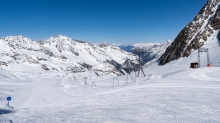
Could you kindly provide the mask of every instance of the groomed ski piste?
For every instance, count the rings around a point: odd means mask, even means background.
[[[207,62],[205,52],[201,56],[201,68],[193,69],[189,68],[191,62],[196,62],[198,53],[194,51],[191,56],[173,61],[165,65],[161,66],[154,64],[144,69],[146,77],[141,73],[139,77],[135,79],[135,73],[131,74],[133,81],[129,75],[126,84],[127,75],[118,77],[106,74],[98,76],[92,71],[88,71],[83,73],[58,73],[38,70],[34,71],[22,70],[14,70],[14,72],[8,72],[3,69],[0,70],[0,122],[3,123],[74,123],[174,123],[178,122],[191,123],[220,123],[220,59],[219,55],[220,49],[218,44],[213,43],[209,50],[212,67],[206,67]],[[8,108],[6,98],[9,96],[13,97],[10,103],[11,108]]]

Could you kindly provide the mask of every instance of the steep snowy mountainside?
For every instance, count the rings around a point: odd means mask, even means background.
[[[173,42],[166,50],[166,52],[161,56],[160,60],[160,64],[163,65],[173,60],[175,60],[181,57],[187,57],[195,50],[197,50],[201,48],[205,43],[206,41],[208,44],[209,39],[219,39],[220,35],[219,31],[220,27],[220,19],[219,15],[220,9],[219,4],[220,6],[220,0],[207,0],[207,2],[203,7],[198,14],[187,26],[182,29]],[[219,42],[214,42],[217,43]]]
[[[156,62],[165,51],[168,46],[173,42],[169,40],[167,42],[161,43],[146,43],[130,45],[119,45],[117,46],[121,48],[121,49],[126,51],[129,52],[133,53],[135,49],[145,49],[143,50],[147,52],[147,53],[142,56],[143,62],[145,65],[146,66]]]
[[[81,72],[89,70],[92,70],[98,74],[109,73],[118,75],[121,74],[125,74],[127,69],[125,65],[127,60],[133,62],[132,70],[137,66],[138,66],[136,58],[134,54],[126,52],[122,50],[117,47],[108,45],[102,46],[104,45],[93,45],[89,43],[81,41],[74,40],[62,35],[58,35],[41,42],[34,41],[25,37],[21,36],[10,36],[0,39],[0,44],[2,48],[0,50],[1,57],[0,58],[0,64],[2,68],[9,71],[18,70],[26,70],[34,70],[36,71],[41,69],[53,71],[62,71],[77,72]]]

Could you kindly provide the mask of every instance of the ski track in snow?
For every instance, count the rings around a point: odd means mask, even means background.
[[[92,75],[87,79],[87,86],[84,86],[84,79],[82,77],[76,75],[76,80],[72,79],[70,81],[69,77],[57,77],[57,75],[49,74],[46,73],[39,76],[35,75],[27,77],[26,75],[15,75],[24,78],[19,80],[7,81],[7,85],[5,81],[0,81],[1,89],[0,104],[3,108],[7,102],[5,99],[8,95],[12,95],[12,100],[9,104],[14,107],[15,113],[3,114],[0,120],[2,122],[9,122],[34,123],[49,122],[58,123],[62,122],[71,123],[132,123],[143,123],[180,122],[194,123],[197,122],[212,122],[216,123],[220,122],[220,82],[218,79],[218,73],[220,69],[216,67],[209,68],[189,69],[182,67],[173,70],[176,66],[173,66],[168,65],[154,70],[152,69],[145,69],[148,77],[139,77],[137,82],[132,82],[130,79],[126,85],[126,75],[118,78],[120,86],[117,86],[117,82],[113,87],[113,76],[96,77]],[[92,86],[92,82],[95,81],[96,87]],[[18,81],[22,83],[19,86]]]

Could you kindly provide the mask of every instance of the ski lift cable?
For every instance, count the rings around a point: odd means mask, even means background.
[[[214,43],[210,44],[203,44],[206,45],[211,45],[220,44],[218,43]]]
[[[208,49],[212,49],[218,47],[220,48],[219,46],[215,46],[215,47],[208,48]],[[193,51],[191,52],[191,56],[193,54],[197,54],[198,52],[198,51],[194,53],[192,53]]]

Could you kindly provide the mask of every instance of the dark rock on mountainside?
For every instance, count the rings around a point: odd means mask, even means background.
[[[214,15],[213,19],[210,24],[213,28],[215,30],[219,29],[220,27],[220,8],[218,8],[215,15]]]
[[[214,32],[214,30],[218,30],[220,27],[220,11],[219,4],[220,0],[208,0],[206,4],[203,7],[198,14],[193,20],[193,21],[188,24],[187,26],[182,29],[173,42],[166,50],[164,54],[160,57],[160,64],[163,65],[173,60],[175,60],[181,57],[188,57],[194,49],[195,50],[201,48],[204,44],[205,40],[206,42],[209,36],[210,37]]]
[[[77,63],[79,64],[83,67],[88,69],[88,70],[92,69],[93,66],[85,63]]]

